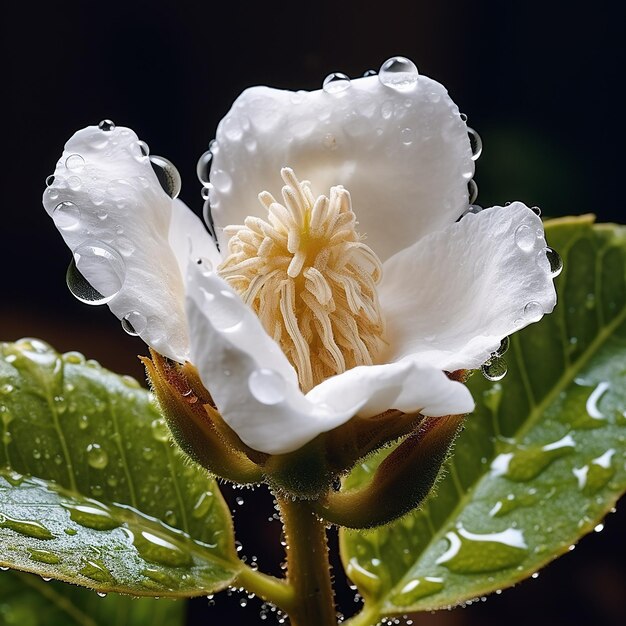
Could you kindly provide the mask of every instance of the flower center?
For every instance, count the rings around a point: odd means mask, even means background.
[[[308,181],[299,182],[291,168],[283,168],[280,172],[285,184],[282,190],[283,204],[266,191],[259,194],[259,199],[268,212],[267,221],[256,217],[247,217],[244,225],[227,226],[224,232],[229,237],[228,256],[218,269],[219,273],[256,313],[267,332],[280,346],[298,373],[301,388],[306,392],[327,378],[359,365],[372,365],[383,345],[384,325],[376,290],[382,274],[382,263],[356,231],[356,221],[348,191],[341,186],[331,187],[329,196],[314,196]]]

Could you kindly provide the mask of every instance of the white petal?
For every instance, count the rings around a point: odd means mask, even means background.
[[[182,277],[187,277],[187,270],[189,262],[199,262],[207,269],[216,268],[221,262],[221,256],[212,238],[206,229],[202,221],[179,199],[175,199],[172,204],[172,215],[168,238],[169,244],[176,258]]]
[[[113,296],[107,304],[119,320],[130,314],[129,320],[144,341],[165,356],[181,361],[188,357],[188,340],[184,306],[184,291],[182,277],[176,258],[168,242],[173,201],[162,189],[147,157],[143,156],[134,131],[122,127],[106,132],[92,125],[77,132],[69,140],[55,170],[53,183],[44,193],[44,205],[74,256],[80,255],[79,270],[96,290],[107,297]]]
[[[219,277],[192,264],[189,269],[187,300],[187,315],[192,340],[191,357],[224,420],[237,433],[244,443],[257,450],[270,454],[282,454],[297,449],[323,432],[332,429],[350,419],[354,413],[350,411],[332,412],[307,400],[299,389],[295,372],[278,346],[265,332],[256,316]]]
[[[379,295],[387,326],[388,353],[382,359],[395,362],[406,357],[448,371],[477,368],[488,359],[504,337],[540,319],[542,315],[551,312],[556,302],[556,295],[548,261],[545,252],[546,244],[541,220],[524,204],[516,202],[506,207],[496,207],[465,216],[462,220],[426,237],[385,262]]]
[[[210,197],[213,217],[218,230],[230,224],[242,224],[247,215],[267,216],[256,196],[265,189],[280,199],[281,180],[278,172],[285,166],[292,167],[301,180],[310,179],[314,193],[327,193],[331,186],[341,184],[350,191],[361,234],[367,235],[369,246],[384,260],[424,235],[456,220],[468,204],[467,184],[474,170],[466,124],[460,118],[458,109],[441,84],[422,75],[410,91],[398,91],[382,85],[376,77],[354,80],[349,88],[339,93],[313,92],[294,92],[258,87],[243,91],[217,129],[217,150],[212,160]]]
[[[358,408],[355,412],[364,417],[371,417],[392,408],[408,413],[419,411],[424,415],[433,417],[468,413],[474,409],[474,403],[470,393],[465,385],[449,379],[442,371],[407,360],[385,365],[357,367],[326,380],[308,393],[307,399],[319,403],[324,403],[336,411]]]
[[[297,449],[317,436],[342,424],[358,413],[368,417],[393,408],[408,412],[421,410],[427,416],[467,413],[475,406],[465,385],[450,380],[440,371],[409,362],[380,366],[359,367],[327,380],[304,396],[300,391],[295,372],[278,346],[265,332],[256,316],[215,273],[190,264],[188,278],[187,313],[191,337],[191,358],[224,419],[246,444],[255,449],[271,454],[283,454]]]

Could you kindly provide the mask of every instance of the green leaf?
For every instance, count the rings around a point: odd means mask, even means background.
[[[187,596],[211,593],[227,586],[241,569],[236,556],[231,518],[215,482],[201,468],[189,462],[170,441],[169,432],[147,392],[132,379],[115,375],[77,353],[59,354],[39,340],[23,340],[14,344],[0,344],[0,429],[0,549],[0,565],[80,584],[102,591],[117,591],[139,595]]]
[[[122,626],[181,626],[184,622],[186,604],[182,601],[146,598],[138,599],[116,594],[100,597],[94,592],[75,586],[50,581],[46,582],[36,575],[19,572],[6,572],[0,574],[0,626],[60,626],[108,626],[115,624]]]
[[[366,600],[368,614],[378,616],[446,607],[511,585],[529,576],[567,550],[601,521],[626,487],[626,228],[612,225],[594,226],[589,218],[555,220],[547,225],[548,242],[562,254],[566,268],[557,280],[559,303],[554,312],[511,338],[511,347],[506,355],[510,373],[499,383],[490,383],[477,373],[467,382],[477,402],[476,412],[467,418],[466,426],[447,465],[446,475],[421,509],[388,526],[369,532],[341,531],[341,547],[344,566]],[[346,481],[347,489],[364,483],[383,454],[356,469]]]

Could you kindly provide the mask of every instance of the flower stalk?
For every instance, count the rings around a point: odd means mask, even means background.
[[[282,518],[287,552],[287,579],[294,591],[294,603],[289,612],[291,626],[336,626],[337,620],[330,570],[329,555],[325,525],[313,512],[307,501],[276,495]]]

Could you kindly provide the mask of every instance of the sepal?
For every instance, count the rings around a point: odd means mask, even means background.
[[[241,448],[237,446],[237,438],[222,421],[207,392],[203,387],[199,387],[191,365],[181,365],[169,361],[156,352],[151,351],[152,359],[142,358],[149,379],[163,416],[167,422],[174,438],[185,453],[216,476],[241,484],[256,484],[262,481],[263,475],[261,467],[249,458]]]
[[[354,529],[365,529],[387,524],[421,505],[433,487],[440,473],[441,468],[461,427],[464,416],[445,416],[426,419],[396,448],[389,454],[379,466],[370,482],[362,488],[348,491],[333,491],[314,504],[314,511],[327,522]]]

